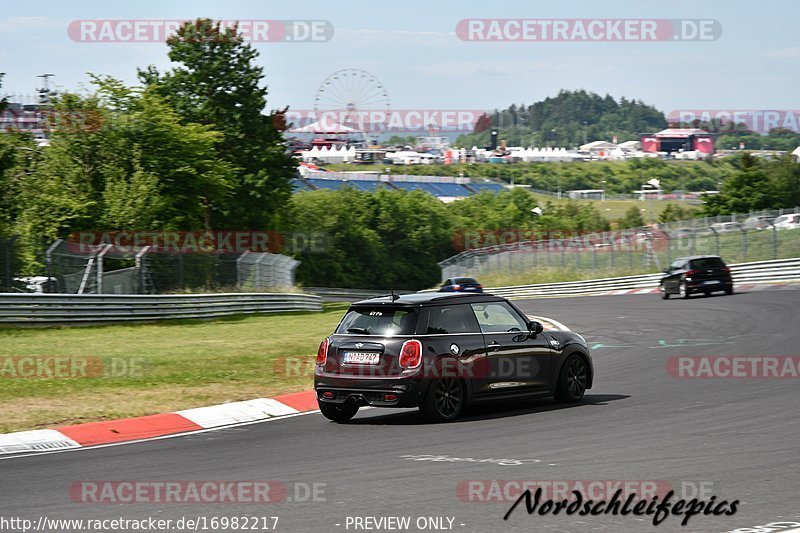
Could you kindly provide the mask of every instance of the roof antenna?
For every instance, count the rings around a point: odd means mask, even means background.
[[[391,296],[391,300],[394,301],[400,298],[399,297],[399,296],[394,293],[393,289],[390,289]]]

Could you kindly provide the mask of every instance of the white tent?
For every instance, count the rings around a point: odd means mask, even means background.
[[[793,157],[794,155],[796,159],[799,163],[800,161],[800,146],[798,146],[792,153]]]
[[[331,121],[318,121],[302,127],[289,130],[290,133],[303,133],[326,134],[360,133],[362,131]]]

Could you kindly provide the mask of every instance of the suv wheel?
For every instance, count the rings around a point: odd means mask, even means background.
[[[670,294],[667,291],[665,286],[663,285],[660,286],[661,298],[665,300],[666,300],[670,298]]]
[[[679,286],[679,293],[680,297],[684,299],[688,299],[689,297],[690,296],[685,282],[681,282]]]
[[[318,402],[321,413],[327,418],[338,423],[342,423],[346,422],[355,416],[359,409],[359,407],[353,403],[347,403],[339,405],[322,402]]]
[[[732,285],[730,288],[725,289],[725,294],[727,295],[731,295],[734,293],[734,289]]]
[[[586,363],[582,357],[576,354],[569,356],[563,365],[560,372],[555,395],[555,399],[560,402],[570,403],[580,401],[584,395],[588,381],[588,369]]]
[[[420,410],[427,419],[437,422],[445,422],[455,419],[460,413],[463,407],[465,396],[463,384],[458,378],[452,377],[445,377],[438,379],[434,379],[429,388],[424,401],[420,407]]]

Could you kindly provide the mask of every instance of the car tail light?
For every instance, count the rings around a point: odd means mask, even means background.
[[[332,391],[326,391],[322,393],[322,396],[327,399],[332,399],[336,396],[335,395]]]
[[[400,353],[399,364],[402,368],[416,368],[421,364],[422,356],[422,343],[418,340],[408,340],[403,343]]]
[[[484,287],[480,284],[478,284],[477,283],[476,288],[481,289]]]
[[[456,284],[452,286],[454,291],[458,291],[462,288],[460,284]]]
[[[686,277],[687,276],[691,276],[698,273],[700,272],[697,270],[689,270],[685,272]]]
[[[392,402],[397,400],[397,395],[392,393],[388,393],[384,394],[383,399],[386,402]]]
[[[325,338],[320,344],[318,350],[316,360],[316,364],[322,366],[326,365],[328,347],[329,343],[329,339]]]
[[[729,272],[732,270],[728,267],[723,267],[721,270],[724,272]]]

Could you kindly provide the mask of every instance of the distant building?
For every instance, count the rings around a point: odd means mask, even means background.
[[[618,147],[622,150],[627,152],[632,151],[640,151],[642,148],[642,142],[633,140],[631,141],[627,141],[619,144]]]
[[[712,134],[700,129],[694,128],[669,128],[653,134],[643,134],[641,137],[642,148],[644,152],[664,152],[668,153],[683,152],[698,152],[704,154],[714,154],[714,142]]]
[[[606,141],[602,141],[598,140],[583,145],[578,148],[582,152],[587,152],[599,155],[606,155],[613,150],[617,148],[617,144]]]
[[[584,190],[572,190],[566,191],[569,198],[572,199],[586,199],[603,200],[605,196],[603,189],[586,189]]]

